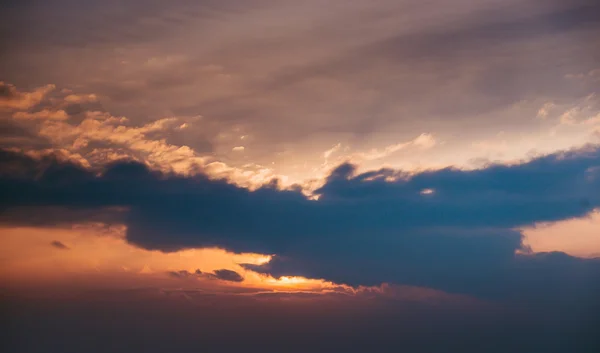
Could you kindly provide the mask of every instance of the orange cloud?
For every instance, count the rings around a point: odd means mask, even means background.
[[[45,109],[40,111],[32,113],[26,112],[17,112],[13,114],[13,118],[20,120],[53,120],[60,121],[67,120],[68,116],[64,110],[54,110],[56,111]]]
[[[94,102],[98,100],[98,97],[94,94],[69,94],[71,95],[67,95],[64,99],[67,103],[79,103],[90,102]]]
[[[77,122],[69,121],[69,116],[63,108],[67,105],[73,103],[94,102],[98,100],[98,96],[94,94],[78,94],[64,88],[57,97],[47,101],[49,107],[39,111],[18,111],[13,113],[11,118],[20,124],[26,123],[35,129],[38,136],[51,143],[54,147],[44,150],[29,150],[21,151],[27,154],[41,154],[53,151],[77,157],[78,162],[85,166],[96,166],[124,159],[131,159],[140,161],[157,170],[187,175],[203,172],[214,178],[225,178],[237,184],[254,189],[277,177],[287,185],[285,176],[275,174],[272,169],[263,167],[259,168],[234,167],[216,159],[211,155],[202,155],[189,146],[170,143],[166,140],[173,131],[187,129],[199,117],[166,117],[141,125],[132,124],[127,117],[114,115],[104,111],[87,111],[83,113],[84,119]],[[19,92],[13,85],[1,83],[5,93],[0,99],[0,108],[9,108],[13,110],[29,110],[42,101],[48,92],[55,89],[55,85],[49,85],[39,88],[32,92]],[[242,146],[233,147],[233,152],[241,152],[246,149]]]
[[[0,95],[0,109],[9,110],[26,110],[31,108],[40,103],[47,94],[55,89],[55,85],[51,84],[40,87],[30,92],[21,92],[17,90],[15,86],[4,82],[0,81],[0,89],[5,93]]]
[[[350,287],[338,285],[324,280],[299,277],[283,277],[278,279],[245,269],[241,264],[261,265],[271,261],[271,255],[248,253],[237,254],[216,248],[192,249],[169,253],[140,249],[128,244],[124,238],[125,227],[91,223],[89,224],[73,225],[70,229],[64,228],[1,228],[0,249],[0,258],[2,262],[0,269],[0,278],[7,283],[43,283],[49,281],[90,276],[106,279],[111,278],[118,282],[120,278],[128,278],[130,283],[154,283],[161,286],[167,283],[178,287],[195,288],[206,286],[211,288],[218,287],[222,290],[241,288],[273,291],[305,291],[318,292],[332,290],[351,291]],[[244,279],[232,281],[226,275],[238,274]],[[175,276],[170,273],[190,274],[185,276]],[[207,274],[196,276],[195,273]]]

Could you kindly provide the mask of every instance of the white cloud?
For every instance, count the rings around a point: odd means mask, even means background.
[[[323,157],[326,159],[330,157],[333,154],[338,151],[341,147],[341,143],[339,143],[337,144],[328,150],[323,153]]]
[[[414,145],[424,149],[429,149],[435,146],[437,142],[436,141],[433,135],[428,133],[424,133],[420,135],[413,141]]]
[[[387,146],[383,149],[372,149],[367,152],[359,153],[355,155],[361,159],[368,160],[372,160],[381,159],[389,156],[392,154],[404,149],[411,147],[417,147],[421,149],[430,149],[436,145],[436,141],[433,135],[428,133],[423,133],[411,141],[399,143]]]

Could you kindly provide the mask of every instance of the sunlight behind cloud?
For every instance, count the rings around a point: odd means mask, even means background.
[[[228,287],[254,288],[262,290],[317,291],[342,287],[326,281],[301,277],[287,277],[275,278],[245,269],[239,264],[264,265],[273,258],[269,255],[248,253],[234,254],[218,248],[191,249],[168,253],[140,249],[128,244],[120,232],[125,232],[124,228],[114,232],[106,233],[106,228],[95,225],[74,225],[71,229],[51,228],[2,228],[0,255],[3,265],[0,271],[0,278],[8,283],[31,283],[78,278],[82,276],[115,276],[120,278],[126,275],[132,285],[136,283],[155,283],[160,286],[169,280],[180,286],[193,288],[199,286],[209,287],[218,285],[223,290]],[[234,271],[243,276],[243,282],[214,282],[213,272],[221,270]],[[200,271],[207,276],[193,276]],[[182,275],[169,277],[170,273]]]
[[[544,252],[559,251],[567,253],[573,256],[584,257],[600,257],[600,210],[596,210],[587,216],[582,218],[566,220],[557,222],[539,224],[533,227],[528,227],[523,229],[523,233],[525,237],[524,243],[530,247],[535,252]]]

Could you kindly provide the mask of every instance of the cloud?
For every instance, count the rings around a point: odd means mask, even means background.
[[[35,132],[39,140],[45,140],[57,149],[62,149],[72,154],[78,154],[89,163],[100,165],[120,159],[135,159],[143,161],[158,169],[175,170],[180,173],[188,173],[206,163],[206,159],[200,156],[190,147],[173,145],[166,142],[167,134],[182,125],[181,119],[170,117],[161,119],[139,126],[133,126],[126,117],[119,117],[100,111],[85,111],[81,113],[82,118],[78,121],[69,119],[69,115],[63,109],[44,109],[36,112],[17,112],[12,115],[14,123],[33,123],[28,129]],[[91,97],[82,97],[70,95],[61,100],[67,103],[76,101],[81,102]]]
[[[103,110],[101,106],[79,104],[97,101],[96,94],[80,95],[74,94],[69,90],[63,89],[54,96],[42,100],[40,104],[43,108],[39,110],[17,111],[0,117],[0,146],[25,152],[30,155],[40,155],[51,153],[66,155],[84,165],[99,168],[119,160],[135,160],[148,165],[154,169],[186,175],[201,173],[209,174],[214,178],[225,178],[248,187],[254,187],[277,176],[273,170],[265,167],[255,168],[247,168],[250,164],[234,166],[224,163],[214,153],[206,154],[212,148],[207,140],[199,139],[191,129],[201,118],[200,116],[184,117],[168,116],[141,124],[135,124],[127,117],[113,115]],[[247,149],[243,146],[233,147],[233,152],[242,152]],[[240,130],[234,127],[233,132],[237,134]]]
[[[26,110],[35,106],[41,102],[48,93],[55,89],[55,85],[48,85],[37,88],[31,92],[21,92],[17,90],[15,86],[4,82],[0,81],[0,109],[9,110]]]
[[[198,269],[192,273],[186,270],[172,271],[167,272],[167,275],[174,278],[202,278],[214,280],[219,280],[231,282],[240,282],[244,281],[244,277],[238,273],[232,270],[224,269],[215,270],[213,273],[207,273]]]
[[[234,282],[242,282],[244,279],[240,274],[234,271],[225,269],[221,269],[219,270],[215,270],[214,273],[217,279]]]
[[[262,306],[241,305],[256,310],[244,318],[236,304],[203,311],[171,306],[155,316],[156,302],[129,300],[121,308],[105,302],[97,308],[76,300],[49,310],[36,303],[14,323],[23,329],[21,351],[44,350],[36,344],[83,351],[109,341],[136,342],[141,350],[191,351],[202,341],[205,352],[248,349],[248,341],[271,345],[269,350],[378,351],[382,350],[433,351],[453,350],[457,332],[478,351],[575,351],[596,325],[599,260],[574,258],[560,253],[532,254],[524,243],[522,228],[585,216],[600,206],[597,172],[600,161],[597,147],[540,157],[544,153],[584,143],[593,131],[600,136],[596,109],[572,111],[552,135],[546,131],[577,98],[598,91],[599,9],[597,0],[550,1],[504,0],[408,1],[328,1],[262,0],[86,1],[56,0],[43,2],[11,1],[0,14],[0,30],[7,55],[0,55],[4,79],[19,85],[0,84],[0,145],[14,152],[0,152],[0,220],[11,225],[54,225],[100,221],[125,223],[124,238],[134,246],[166,252],[207,246],[275,255],[269,263],[248,268],[275,275],[301,275],[352,284],[405,283],[508,301],[528,301],[519,308],[544,307],[521,321],[506,310],[486,322],[463,324],[464,310],[456,310],[447,321],[444,306],[413,315],[410,306],[390,311],[395,304],[367,305],[366,316],[353,315],[358,305],[318,307],[318,315],[306,316],[304,305],[291,320],[283,305],[265,313]],[[252,191],[230,182],[260,185],[280,172],[298,179],[319,177],[320,172],[342,162],[347,151],[349,160],[363,165],[340,164],[309,199],[298,190],[280,190],[275,182]],[[470,157],[510,158],[512,165],[490,165],[471,171],[455,168],[422,171],[436,165],[468,166]],[[219,274],[176,271],[170,277],[215,277]],[[383,162],[419,168],[415,170],[379,169]],[[323,349],[323,341],[336,342],[336,349]],[[73,90],[56,92],[48,82]],[[232,153],[232,148],[244,144],[243,153]],[[49,252],[49,244],[53,235],[40,244]],[[203,116],[199,123],[184,117]],[[95,327],[99,334],[86,341]],[[543,111],[546,102],[557,105]],[[532,148],[538,157],[529,160]]]
[[[341,147],[341,143],[339,143],[337,144],[331,148],[327,150],[323,153],[323,157],[326,159],[327,159],[333,154],[337,152]]]
[[[26,112],[17,112],[13,114],[13,117],[18,120],[37,120],[35,119],[44,120],[56,120],[60,121],[69,119],[67,113],[63,110],[59,110],[53,111],[46,109],[40,111],[32,113]]]
[[[56,241],[52,241],[50,244],[52,247],[63,250],[69,250],[70,248],[61,242],[54,240]]]
[[[480,170],[464,171],[451,168],[414,174],[385,169],[355,175],[355,166],[344,164],[334,170],[320,189],[316,190],[320,200],[309,200],[299,191],[281,191],[269,184],[253,191],[200,175],[186,177],[152,171],[137,163],[118,163],[97,174],[55,159],[46,159],[41,162],[11,152],[3,152],[0,188],[4,196],[0,208],[56,206],[95,210],[111,206],[127,207],[124,217],[129,242],[143,248],[170,251],[186,248],[219,247],[236,252],[250,252],[277,255],[271,263],[253,269],[277,275],[298,275],[310,278],[323,278],[337,283],[358,284],[401,283],[485,296],[512,296],[525,289],[533,291],[524,272],[550,279],[538,288],[556,290],[565,276],[580,268],[585,270],[579,280],[589,280],[600,274],[596,261],[525,255],[515,256],[515,252],[526,252],[519,228],[537,223],[584,216],[600,205],[600,178],[589,178],[589,171],[600,165],[600,149],[590,148],[550,155],[517,165],[493,165]],[[556,261],[570,265],[564,268],[556,267]],[[424,189],[436,190],[432,194],[422,195]]]
[[[171,271],[167,272],[167,275],[174,278],[188,278],[194,276],[195,274],[190,272],[186,270],[181,270],[177,271]]]
[[[403,150],[407,148],[414,147],[421,149],[430,149],[436,145],[436,141],[433,135],[428,133],[422,133],[411,141],[399,143],[387,146],[381,150],[377,149],[372,149],[367,152],[362,152],[355,154],[354,159],[358,158],[360,160],[367,160],[367,161],[385,158],[399,151]]]
[[[414,144],[414,145],[424,149],[428,149],[434,147],[437,143],[433,135],[428,133],[424,133],[415,138],[412,143]]]
[[[6,17],[7,22],[30,30],[18,33],[24,38],[13,45],[5,67],[15,67],[14,82],[50,82],[95,93],[114,114],[128,116],[137,127],[166,112],[181,115],[203,114],[207,124],[192,131],[197,135],[168,137],[169,143],[199,150],[191,141],[205,141],[233,124],[243,125],[261,146],[249,146],[245,154],[261,165],[271,164],[273,145],[296,151],[294,158],[305,158],[312,146],[321,153],[331,147],[333,141],[357,148],[347,140],[378,142],[388,133],[402,140],[428,130],[447,141],[444,135],[481,135],[483,131],[505,125],[535,128],[538,121],[525,122],[522,114],[502,114],[502,110],[521,100],[561,102],[594,90],[596,86],[579,84],[563,77],[568,73],[586,73],[598,66],[593,54],[597,48],[592,39],[597,37],[596,4],[590,0],[563,2],[510,1],[501,4],[494,0],[477,2],[462,0],[449,7],[436,0],[435,12],[422,5],[408,6],[402,2],[384,0],[376,4],[359,2],[347,5],[335,0],[326,12],[312,2],[281,1],[269,6],[236,1],[226,4],[181,1],[165,4],[155,1],[143,6],[130,1],[119,5],[119,16],[109,9],[118,2],[92,0],[83,5],[68,6],[72,22],[58,20],[66,13],[58,6],[25,5]],[[127,46],[117,54],[106,52],[106,46],[119,47],[132,40],[149,44],[138,50]],[[380,150],[393,143],[387,136],[383,145],[367,144]],[[188,43],[204,42],[201,50]],[[317,143],[307,136],[324,136]],[[40,68],[29,73],[20,67]],[[252,55],[260,47],[262,55]],[[46,56],[61,59],[47,61]],[[590,43],[583,50],[580,43]],[[234,145],[224,147],[228,153]]]
[[[548,115],[551,109],[555,107],[555,104],[551,102],[547,102],[538,110],[537,115],[538,118],[545,119]]]
[[[57,146],[63,146],[74,151],[85,151],[90,146],[97,142],[108,144],[110,150],[122,148],[132,157],[136,157],[148,162],[160,169],[167,168],[183,173],[187,172],[195,166],[204,164],[204,159],[199,156],[190,148],[186,146],[177,146],[166,143],[165,139],[157,138],[152,138],[152,134],[160,134],[174,128],[179,120],[175,118],[164,118],[138,127],[128,125],[126,117],[116,117],[106,113],[98,112],[87,112],[85,119],[77,125],[61,122],[49,122],[42,127],[39,134],[51,141]],[[100,152],[92,147],[91,152]]]
[[[99,98],[94,94],[70,94],[64,97],[65,102],[72,104],[77,103],[96,102]]]

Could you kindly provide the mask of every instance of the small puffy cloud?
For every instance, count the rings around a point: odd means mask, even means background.
[[[232,150],[234,152],[242,152],[246,149],[245,148],[244,146],[235,146],[237,147],[233,147]]]

